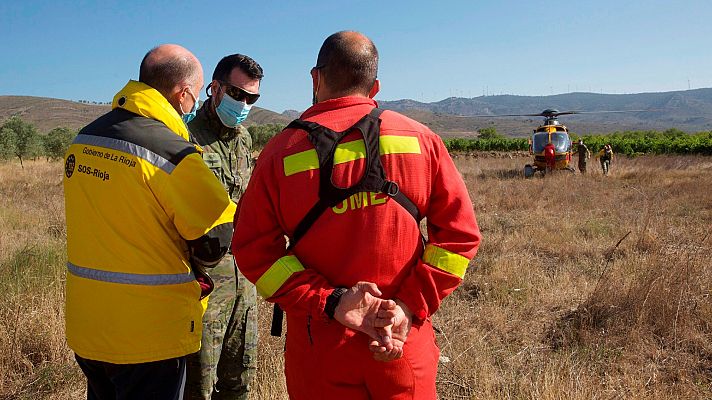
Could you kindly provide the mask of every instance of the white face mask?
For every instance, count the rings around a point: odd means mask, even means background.
[[[235,128],[246,119],[252,106],[245,102],[237,101],[226,93],[225,92],[220,103],[216,108],[216,112],[223,125],[230,128]]]

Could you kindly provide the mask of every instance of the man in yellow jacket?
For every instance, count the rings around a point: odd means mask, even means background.
[[[602,171],[604,176],[608,176],[610,170],[610,166],[614,159],[614,154],[610,143],[604,145],[602,149],[600,150],[596,156],[596,158],[599,158],[600,160]]]
[[[229,247],[235,205],[203,161],[199,149],[191,145],[185,124],[195,113],[203,83],[202,67],[193,54],[178,45],[161,45],[148,52],[141,63],[139,81],[130,81],[113,99],[112,110],[82,129],[66,154],[64,183],[67,230],[66,334],[68,343],[87,378],[89,399],[182,399],[185,379],[185,355],[199,351],[202,331],[201,319],[205,308],[205,298],[212,288],[212,282],[203,270],[218,263]]]

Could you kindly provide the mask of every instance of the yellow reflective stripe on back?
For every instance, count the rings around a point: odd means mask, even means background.
[[[419,142],[417,137],[399,136],[380,136],[380,155],[391,154],[421,154]]]
[[[394,154],[421,154],[420,144],[417,137],[388,135],[379,137],[381,155]],[[316,150],[312,149],[288,156],[283,159],[284,171],[286,177],[297,173],[320,168]],[[344,143],[340,143],[335,150],[334,159],[334,164],[340,164],[361,159],[366,157],[365,145],[362,139]]]
[[[364,158],[366,157],[366,150],[365,145],[363,140],[360,139],[355,141],[342,143],[338,144],[334,154],[334,165],[339,164]]]
[[[289,278],[293,273],[303,271],[304,267],[295,256],[286,256],[277,260],[257,281],[255,285],[259,294],[266,299],[272,296]]]
[[[469,263],[469,260],[465,257],[430,244],[426,245],[423,257],[424,262],[432,266],[457,276],[463,278]]]

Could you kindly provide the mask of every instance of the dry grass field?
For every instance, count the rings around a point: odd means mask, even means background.
[[[661,156],[617,160],[611,177],[603,177],[594,163],[590,175],[563,173],[526,180],[519,175],[526,158],[489,156],[459,157],[455,160],[469,187],[484,238],[481,249],[459,289],[445,301],[434,320],[442,353],[438,386],[441,399],[712,399],[712,260],[712,158]],[[63,340],[63,288],[65,259],[61,163],[27,162],[24,170],[14,163],[0,164],[0,358],[0,399],[83,399],[83,378]],[[286,399],[281,371],[282,340],[268,337],[269,306],[262,306],[261,359],[253,399]]]

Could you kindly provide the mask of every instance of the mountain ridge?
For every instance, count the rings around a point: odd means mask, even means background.
[[[541,123],[542,119],[535,117],[495,117],[500,114],[536,114],[545,109],[555,108],[561,111],[609,111],[648,110],[648,112],[614,113],[568,115],[560,117],[560,122],[568,126],[573,133],[584,134],[607,133],[628,130],[663,130],[674,128],[689,132],[712,131],[712,87],[691,90],[626,94],[604,94],[585,92],[577,92],[545,96],[500,95],[467,98],[451,97],[435,102],[428,103],[407,99],[389,101],[378,100],[379,107],[400,112],[424,124],[443,137],[473,136],[479,128],[494,127],[499,132],[509,136],[521,137],[526,136]],[[111,109],[109,105],[93,104],[68,100],[29,96],[4,96],[0,97],[0,124],[12,115],[17,115],[34,124],[43,133],[62,125],[76,131]],[[245,122],[246,126],[269,123],[286,124],[300,115],[302,111],[288,110],[279,113],[255,106]]]
[[[432,113],[433,119],[430,124],[432,130],[442,129],[446,132],[452,133],[456,131],[470,132],[486,126],[493,126],[513,136],[525,135],[534,128],[539,120],[534,117],[495,117],[501,114],[533,114],[552,108],[562,111],[572,110],[589,112],[604,111],[650,110],[646,112],[634,113],[589,114],[569,115],[560,117],[562,123],[568,124],[573,131],[585,134],[627,130],[661,130],[675,128],[691,132],[712,130],[712,87],[682,91],[638,93],[634,94],[602,94],[586,92],[578,92],[545,96],[500,95],[469,98],[450,97],[437,102],[425,103],[409,99],[390,101],[378,101],[381,107],[411,115]],[[443,115],[452,115],[464,120],[459,123],[459,129],[450,129],[437,117]]]
[[[65,127],[75,130],[79,130],[100,116],[111,110],[111,105],[82,103],[76,101],[43,97],[29,96],[0,95],[0,125],[11,116],[15,115],[36,126],[41,133],[45,133],[56,127]],[[292,119],[269,110],[258,107],[253,107],[244,125],[249,126],[257,124],[274,123],[288,124]]]

